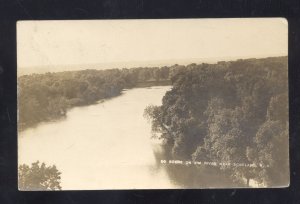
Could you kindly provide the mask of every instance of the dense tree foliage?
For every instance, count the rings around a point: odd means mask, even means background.
[[[177,159],[187,159],[197,161],[206,161],[227,162],[231,164],[255,164],[258,168],[251,168],[243,166],[225,166],[220,168],[230,174],[233,180],[246,180],[248,185],[251,179],[267,185],[287,185],[289,175],[288,166],[288,108],[287,57],[278,57],[274,58],[240,60],[228,62],[220,62],[216,64],[190,64],[171,77],[173,88],[164,95],[162,106],[150,106],[145,109],[145,114],[152,122],[153,133],[164,141],[166,148],[170,149],[170,154]]]
[[[24,75],[18,78],[18,97],[19,125],[20,130],[37,124],[40,122],[55,120],[65,116],[68,109],[75,106],[92,104],[101,99],[105,99],[119,95],[124,88],[130,88],[138,86],[159,85],[164,82],[170,83],[169,79],[174,68],[170,67],[162,67],[160,68],[155,67],[151,68],[118,69],[102,70],[95,70],[73,71],[53,73]]]
[[[61,190],[60,181],[60,175],[61,173],[57,170],[55,165],[51,166],[46,166],[45,163],[39,164],[39,161],[32,163],[31,167],[25,164],[19,166],[19,172],[18,170],[19,178],[18,182],[19,184],[19,189],[22,190],[28,191],[37,190]]]

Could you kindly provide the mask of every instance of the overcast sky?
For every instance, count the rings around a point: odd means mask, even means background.
[[[78,21],[19,21],[17,24],[17,55],[18,67],[24,67],[58,65],[74,65],[106,63],[131,62],[144,61],[142,62],[161,60],[172,60],[208,58],[280,56],[287,55],[288,45],[288,26],[286,21],[281,18],[257,18],[255,19],[192,19],[170,20],[92,20],[88,21],[84,20]]]

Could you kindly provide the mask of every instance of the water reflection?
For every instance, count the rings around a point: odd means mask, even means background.
[[[179,164],[169,163],[172,159],[171,155],[168,152],[168,148],[161,145],[158,145],[153,147],[156,163],[156,169],[163,169],[167,174],[169,179],[173,185],[179,188],[196,188],[194,189],[203,188],[222,188],[226,187],[227,188],[240,186],[238,187],[246,187],[244,184],[235,182],[233,181],[228,172],[222,171],[217,167],[198,165],[185,165],[184,161],[183,164]],[[167,162],[162,164],[161,160],[165,160]]]

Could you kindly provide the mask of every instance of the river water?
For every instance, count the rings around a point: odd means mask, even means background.
[[[19,164],[30,164],[38,160],[49,165],[55,164],[58,170],[62,172],[61,179],[61,185],[64,190],[83,189],[81,190],[102,189],[121,189],[178,188],[179,186],[172,182],[164,168],[160,168],[155,156],[160,150],[158,142],[151,139],[151,125],[143,116],[144,109],[148,104],[159,105],[162,103],[162,98],[166,92],[171,89],[171,86],[157,86],[146,88],[136,88],[123,91],[121,95],[94,105],[73,108],[67,113],[67,117],[61,121],[51,122],[41,124],[34,128],[30,128],[19,133],[18,142],[18,152]]]

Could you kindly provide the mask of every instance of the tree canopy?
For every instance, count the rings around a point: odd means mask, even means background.
[[[29,166],[25,164],[20,165],[18,173],[19,177],[18,183],[19,185],[19,190],[29,191],[44,190],[61,190],[60,182],[61,176],[60,178],[61,173],[58,171],[55,165],[52,166],[48,166],[44,163],[40,164],[39,161],[33,163]]]

